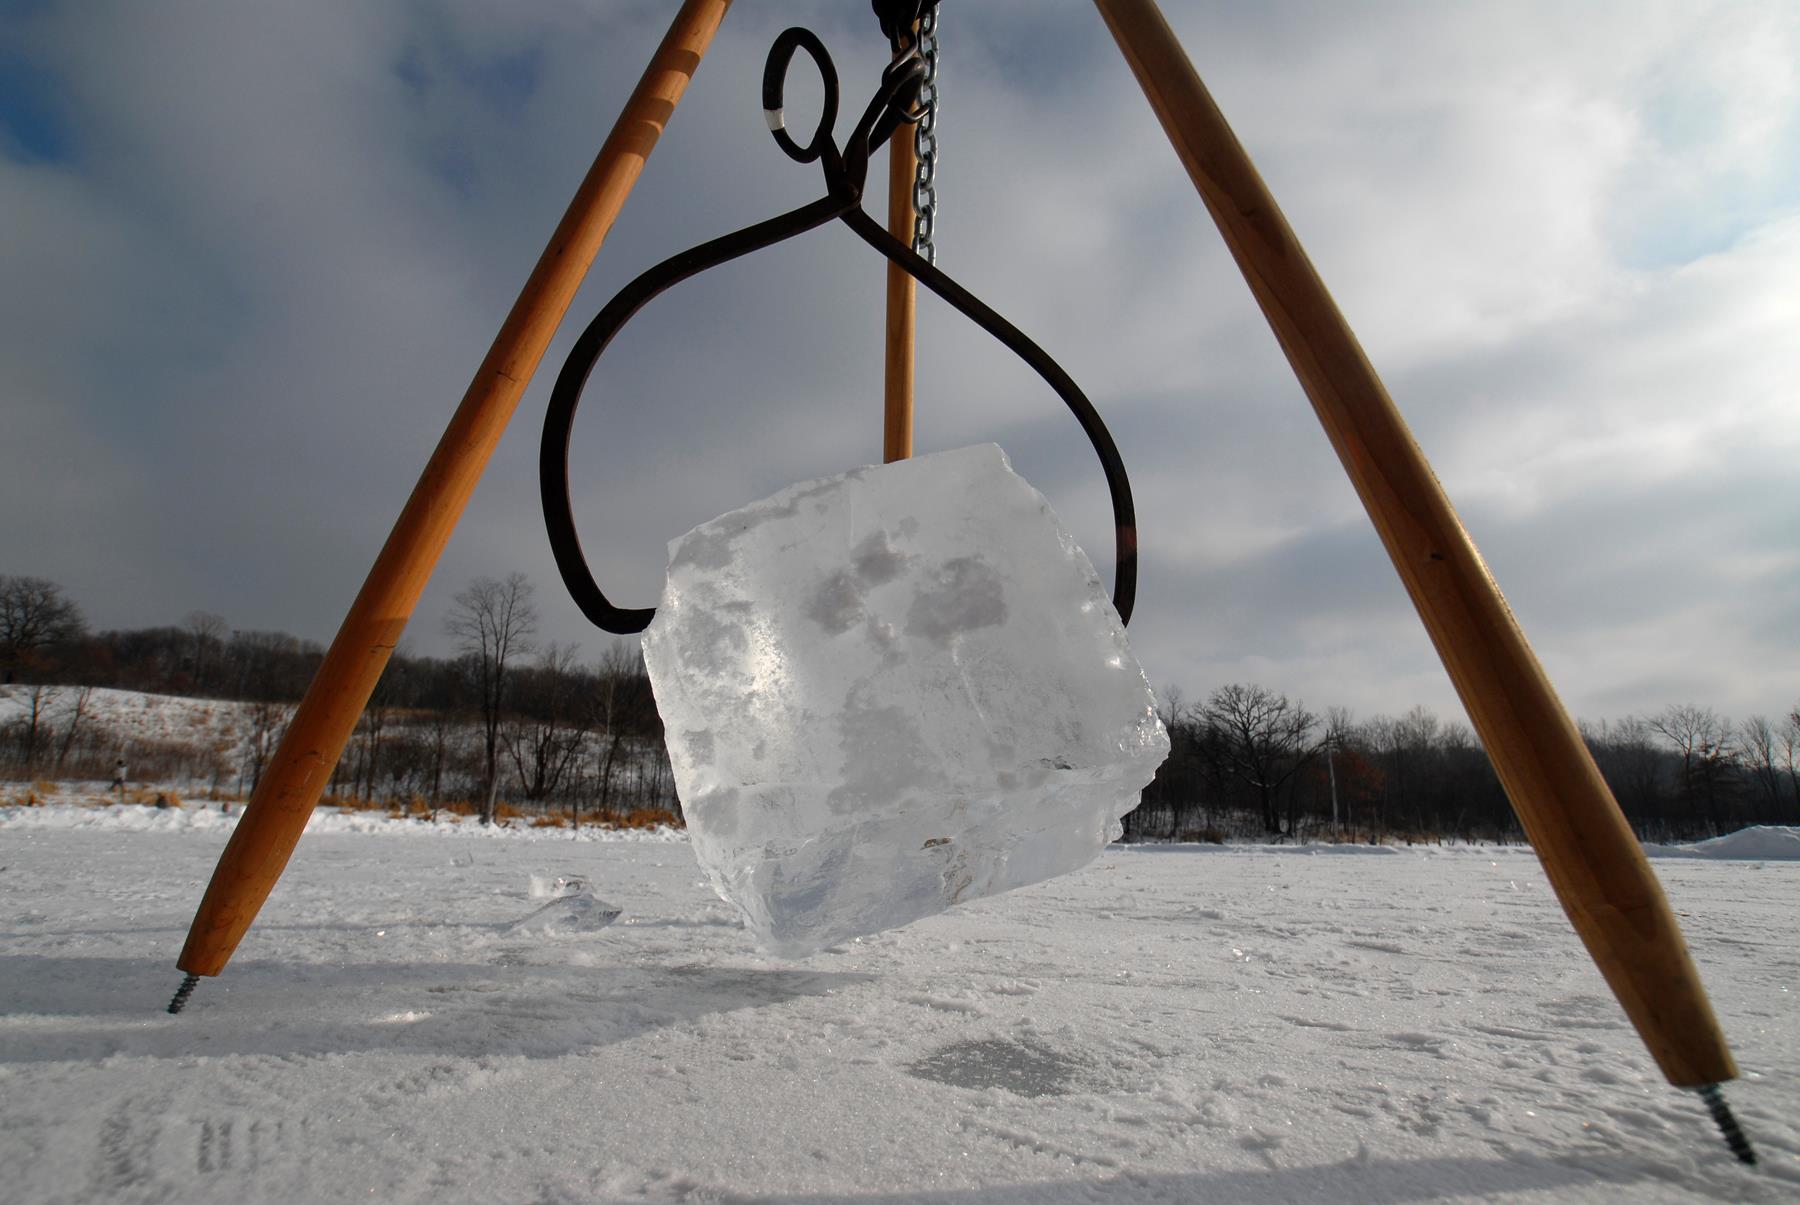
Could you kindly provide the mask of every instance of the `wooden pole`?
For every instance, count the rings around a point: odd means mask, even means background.
[[[1152,0],[1095,1],[1268,319],[1415,604],[1571,922],[1667,1078],[1680,1087],[1718,1084],[1738,1074],[1670,907],[1639,845],[1419,447],[1262,181]]]
[[[219,861],[177,964],[189,976],[219,974],[281,874],[445,546],[542,355],[724,16],[731,0],[685,1],[527,281],[392,530]]]
[[[915,367],[916,281],[898,265],[887,262],[884,392],[884,462],[889,463],[912,456]],[[913,192],[917,161],[911,126],[902,125],[889,140],[888,233],[911,245],[914,220]]]

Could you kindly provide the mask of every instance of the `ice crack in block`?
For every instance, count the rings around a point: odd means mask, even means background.
[[[1099,576],[1041,495],[1013,472],[1002,450],[989,443],[794,486],[700,526],[671,544],[667,585],[643,646],[694,850],[716,891],[741,909],[760,946],[792,958],[1081,867],[1112,840],[1170,747],[1148,685]]]

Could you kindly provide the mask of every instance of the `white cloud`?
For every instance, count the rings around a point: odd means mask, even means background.
[[[1789,549],[1800,511],[1791,472],[1800,242],[1800,18],[1780,7],[1728,5],[1188,5],[1164,6],[1428,450],[1571,704],[1607,713],[1658,708],[1680,691],[1734,713],[1786,706],[1800,679],[1778,618],[1800,592]],[[245,6],[188,1],[45,9],[20,39],[66,81],[77,156],[64,164],[0,163],[0,364],[14,383],[0,469],[10,494],[62,490],[55,524],[5,518],[7,561],[61,578],[99,623],[148,625],[204,605],[240,624],[328,637],[487,344],[668,18],[665,4]],[[1145,558],[1137,641],[1153,676],[1199,695],[1233,676],[1364,711],[1453,706],[1446,683],[1307,405],[1128,72],[1090,9],[1019,3],[947,10],[941,246],[944,266],[1051,350],[1102,407],[1135,473]],[[845,232],[827,229],[683,285],[645,309],[603,364],[576,434],[576,495],[601,582],[634,603],[654,596],[666,539],[782,484],[872,459],[878,444],[881,262]],[[556,582],[537,516],[535,458],[541,408],[575,331],[632,275],[671,252],[819,195],[819,173],[781,158],[763,130],[756,89],[767,44],[791,20],[817,25],[839,61],[847,129],[885,57],[863,5],[763,6],[736,4],[528,395],[412,627],[414,647],[438,650],[443,602],[472,575],[524,569],[539,581],[551,637],[585,632]],[[1098,470],[1050,391],[960,318],[923,303],[919,446],[1001,439],[1104,566],[1111,537]],[[74,461],[101,480],[67,487]]]

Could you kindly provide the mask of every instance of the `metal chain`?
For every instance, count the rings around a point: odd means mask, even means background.
[[[915,217],[912,244],[913,251],[935,265],[936,257],[934,230],[937,207],[936,175],[938,148],[936,128],[939,101],[938,78],[939,52],[937,35],[938,5],[930,4],[919,21],[917,49],[925,64],[918,100],[923,112],[915,128],[916,171],[913,194]]]

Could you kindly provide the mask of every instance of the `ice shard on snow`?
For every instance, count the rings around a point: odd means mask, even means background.
[[[549,903],[509,927],[508,933],[559,936],[593,931],[608,926],[621,915],[622,908],[597,897],[584,887],[561,893]]]
[[[702,525],[671,544],[667,585],[643,646],[694,850],[717,892],[742,910],[760,946],[795,957],[1078,868],[1097,856],[1169,750],[1152,694],[1101,579],[1040,494],[1013,472],[1001,448],[989,444],[873,467],[792,487]]]

